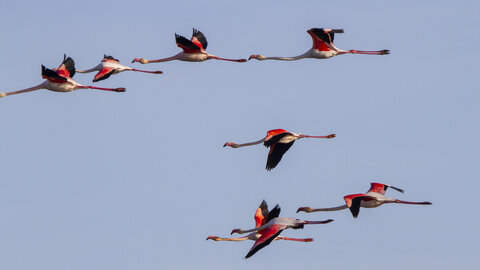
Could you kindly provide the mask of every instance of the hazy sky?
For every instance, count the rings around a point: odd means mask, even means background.
[[[480,158],[478,69],[480,41],[479,1],[171,1],[5,1],[0,4],[2,92],[30,87],[41,83],[40,64],[57,68],[65,52],[75,60],[78,69],[92,68],[108,53],[131,67],[164,71],[163,75],[124,72],[94,85],[106,87],[127,87],[126,94],[83,89],[64,94],[44,90],[0,99],[0,269],[24,270],[283,269],[371,269],[372,265],[389,269],[472,269],[478,266],[479,221],[476,194],[480,188],[478,166]],[[324,60],[307,59],[293,62],[272,61],[239,63],[211,61],[201,63],[173,62],[143,65],[129,62],[136,57],[155,59],[172,56],[181,50],[175,45],[174,32],[189,37],[194,26],[207,35],[209,53],[228,58],[246,58],[254,52],[269,56],[295,56],[310,49],[312,41],[306,31],[312,27],[343,28],[345,33],[334,36],[339,48],[371,50],[391,49],[391,56],[346,55]],[[253,215],[261,200],[282,206],[282,216],[313,220],[335,219],[333,223],[283,231],[284,237],[314,237],[314,243],[275,242],[248,259],[243,259],[254,242],[222,242],[204,241],[208,235],[228,236],[232,228],[253,228]],[[353,219],[349,211],[295,214],[299,206],[326,207],[342,205],[344,195],[366,192],[371,181],[387,183],[405,189],[404,195],[389,189],[387,196],[414,201],[432,201],[433,206],[385,205],[376,209],[362,209],[358,219]],[[334,140],[298,140],[272,172],[264,170],[268,150],[261,145],[238,149],[221,148],[226,141],[245,142],[262,139],[268,130],[280,128],[312,135],[338,134]],[[90,85],[94,74],[76,74],[74,80]]]

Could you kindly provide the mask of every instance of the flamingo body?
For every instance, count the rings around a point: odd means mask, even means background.
[[[270,148],[267,160],[266,166],[266,170],[270,171],[271,170],[276,167],[281,160],[284,154],[288,151],[295,141],[301,138],[333,138],[337,135],[332,134],[325,136],[313,136],[289,132],[283,129],[276,129],[268,131],[266,137],[260,140],[259,141],[241,144],[230,142],[225,143],[224,147],[228,146],[233,148],[237,148],[252,145],[263,143],[265,147]]]
[[[274,218],[278,217],[280,212],[280,208],[277,204],[272,210],[268,211],[268,206],[264,199],[257,209],[254,216],[255,222],[255,227],[257,228],[264,225]],[[208,236],[206,240],[223,241],[239,241],[250,240],[257,241],[262,235],[266,229],[258,231],[255,231],[249,234],[244,237],[236,238],[223,238],[216,236]],[[314,240],[311,238],[300,239],[296,238],[290,238],[281,236],[277,236],[271,241],[280,240],[287,240],[301,242],[311,242]]]
[[[343,50],[336,47],[333,43],[335,33],[344,33],[344,29],[332,29],[316,28],[312,28],[306,32],[311,36],[313,43],[312,48],[303,54],[297,56],[291,57],[266,57],[262,55],[258,54],[252,54],[249,58],[249,60],[253,59],[262,60],[274,60],[293,61],[302,59],[306,58],[325,59],[338,55],[351,53],[352,54],[359,54],[382,55],[389,54],[390,50],[372,51],[348,50]]]
[[[192,36],[190,40],[180,35],[175,34],[175,38],[177,46],[181,48],[183,51],[169,58],[158,59],[156,60],[147,60],[143,58],[136,58],[131,62],[138,62],[142,64],[171,61],[174,60],[194,62],[201,62],[212,59],[228,61],[237,62],[246,62],[246,59],[231,59],[221,58],[215,55],[207,53],[205,50],[207,48],[208,44],[207,40],[204,34],[200,31],[194,28],[193,31]]]
[[[262,226],[257,227],[253,229],[247,230],[236,229],[232,230],[232,234],[235,233],[239,233],[241,234],[249,232],[257,232],[261,234],[247,254],[244,258],[248,258],[252,256],[261,249],[268,245],[273,241],[280,237],[279,235],[283,230],[291,228],[294,229],[303,229],[305,224],[325,224],[334,221],[330,219],[323,221],[306,221],[293,218],[287,218],[275,217]]]
[[[140,72],[158,74],[162,74],[162,71],[147,71],[135,69],[124,65],[120,64],[119,60],[111,56],[105,55],[100,64],[93,68],[86,70],[77,70],[78,73],[87,73],[91,72],[98,71],[93,80],[93,82],[97,82],[101,80],[104,80],[108,78],[112,75],[120,73],[124,71],[136,71]]]
[[[367,193],[352,194],[344,196],[345,205],[337,207],[327,208],[313,209],[309,207],[300,207],[297,211],[297,213],[301,211],[309,212],[324,211],[333,211],[342,210],[348,208],[351,212],[354,218],[358,217],[359,212],[361,207],[366,208],[375,208],[387,203],[413,204],[422,205],[431,205],[431,202],[414,202],[404,201],[392,198],[384,197],[386,191],[389,187],[403,193],[403,190],[386,184],[376,183],[371,183],[371,186]]]

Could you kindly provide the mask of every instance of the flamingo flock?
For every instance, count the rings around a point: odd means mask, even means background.
[[[0,98],[12,95],[45,89],[56,92],[69,92],[80,89],[91,89],[118,92],[125,92],[125,87],[107,88],[83,85],[73,80],[74,74],[96,72],[92,81],[96,82],[107,79],[112,75],[126,71],[130,71],[154,74],[162,74],[162,71],[149,71],[137,69],[120,64],[119,60],[109,55],[105,55],[99,64],[89,69],[76,71],[74,59],[65,55],[59,68],[49,69],[42,65],[41,74],[45,81],[34,87],[4,93],[0,91]],[[274,241],[281,240],[300,242],[312,242],[314,238],[290,238],[279,235],[286,229],[302,229],[307,225],[331,223],[334,219],[329,219],[321,221],[308,221],[295,218],[279,217],[280,209],[278,204],[270,211],[266,202],[262,201],[254,215],[255,227],[247,230],[233,229],[230,234],[248,234],[242,237],[232,238],[224,238],[213,235],[208,236],[205,240],[222,241],[240,241],[251,240],[255,242],[244,258],[249,258]],[[271,60],[292,61],[306,58],[325,59],[345,54],[386,55],[390,54],[389,50],[370,51],[358,50],[344,50],[336,47],[333,43],[335,34],[345,33],[343,29],[312,28],[307,31],[313,42],[312,48],[300,55],[292,57],[268,57],[258,54],[252,54],[247,60]],[[338,207],[322,208],[301,207],[296,211],[309,213],[323,211],[328,212],[349,209],[354,218],[358,217],[360,208],[373,208],[386,204],[392,204],[431,205],[431,202],[413,202],[385,197],[386,190],[390,188],[403,193],[403,190],[390,185],[378,183],[371,183],[370,189],[365,193],[353,194],[344,196],[345,204]],[[314,136],[290,132],[284,129],[274,129],[268,131],[265,137],[257,141],[240,144],[232,142],[226,142],[223,147],[239,148],[263,143],[269,150],[265,169],[269,171],[277,167],[284,155],[291,147],[295,141],[304,138],[332,139],[337,135]],[[176,45],[183,50],[171,57],[154,60],[148,60],[144,58],[134,58],[132,63],[144,64],[166,62],[175,60],[193,62],[201,62],[209,60],[217,60],[244,63],[247,59],[236,59],[222,58],[205,51],[208,45],[206,37],[202,32],[194,28],[190,40],[181,35],[175,34]]]

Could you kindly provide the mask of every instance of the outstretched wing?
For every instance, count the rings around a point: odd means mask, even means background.
[[[281,209],[279,205],[277,204],[273,209],[269,211],[268,216],[265,221],[265,225],[267,223],[273,219],[279,217],[279,216]]]
[[[113,56],[107,55],[104,54],[104,60],[114,61],[120,63],[119,60],[114,58]]]
[[[264,231],[261,236],[257,239],[255,243],[245,257],[246,258],[248,258],[255,254],[257,251],[268,245],[284,230],[286,226],[284,225],[273,224]]]
[[[369,192],[380,193],[378,194],[384,195],[386,191],[389,187],[402,193],[405,192],[401,189],[397,188],[390,185],[379,183],[371,183],[371,186],[369,190],[367,191]]]
[[[336,50],[336,49],[333,44],[334,38],[334,33],[344,33],[343,29],[329,29],[317,28],[313,28],[307,31],[311,36],[313,41],[313,49],[324,51]]]
[[[41,75],[42,73],[42,78],[46,79],[51,82],[56,83],[63,83],[67,81],[67,78],[59,75],[58,73],[53,70],[46,68],[43,64],[41,67],[42,70]]]
[[[271,146],[270,145],[270,150],[268,156],[266,167],[267,170],[269,171],[277,166],[278,164],[281,160],[283,156],[289,149],[294,143],[296,141],[292,141],[289,143],[277,143]]]
[[[263,225],[266,223],[265,219],[269,216],[268,207],[268,206],[264,199],[257,209],[254,218],[255,218],[256,226],[254,227],[258,227]]]
[[[201,52],[202,48],[195,44],[190,40],[180,35],[176,34],[175,34],[176,42],[177,46],[181,48],[185,53],[196,53]]]
[[[68,57],[68,59],[64,53],[64,59],[61,65],[55,70],[57,74],[63,77],[68,77],[72,78],[75,74],[75,64],[72,58]]]
[[[202,49],[205,50],[207,47],[208,43],[204,34],[200,31],[194,28],[193,27],[193,31],[191,41],[196,45]]]
[[[102,67],[102,68],[95,76],[93,80],[93,82],[97,82],[101,80],[104,80],[110,77],[115,72],[115,68],[111,67]]]
[[[368,200],[375,199],[374,197],[368,196],[364,194],[354,194],[350,195],[344,196],[344,199],[352,214],[354,218],[357,218],[358,216],[362,200]]]

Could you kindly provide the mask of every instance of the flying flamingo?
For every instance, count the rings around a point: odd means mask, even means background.
[[[57,92],[68,92],[79,89],[94,89],[110,91],[121,92],[125,92],[125,88],[103,88],[91,86],[85,86],[78,83],[72,79],[75,73],[75,66],[73,59],[64,55],[64,59],[61,65],[57,68],[52,69],[48,69],[42,65],[42,77],[47,80],[37,86],[21,90],[4,93],[0,93],[0,97],[29,92],[41,89],[45,89]]]
[[[136,58],[131,62],[139,62],[142,64],[171,61],[175,60],[195,62],[200,62],[205,61],[211,59],[222,60],[236,62],[246,62],[246,59],[229,59],[221,58],[217,56],[207,53],[205,50],[208,44],[206,38],[203,33],[198,30],[194,28],[191,40],[177,34],[175,34],[176,42],[177,46],[181,48],[183,51],[171,57],[162,59],[154,60],[147,60],[143,58]]]
[[[283,156],[289,149],[293,144],[295,140],[303,138],[326,138],[328,139],[333,138],[337,135],[332,134],[325,136],[313,136],[289,132],[283,129],[276,129],[268,131],[266,137],[258,141],[248,143],[240,144],[229,142],[225,143],[223,147],[229,146],[233,148],[236,148],[264,143],[264,147],[270,147],[270,149],[266,165],[266,170],[270,171],[277,166]]]
[[[378,183],[371,183],[371,187],[366,194],[353,194],[345,196],[344,197],[346,204],[341,206],[328,208],[313,209],[309,207],[300,207],[297,211],[297,213],[301,211],[307,212],[328,211],[336,211],[345,209],[349,208],[354,218],[358,217],[360,207],[369,208],[374,208],[386,203],[412,204],[423,205],[431,205],[431,202],[414,202],[404,201],[396,199],[390,198],[385,197],[384,195],[388,187],[389,187],[402,193],[405,192],[401,189],[397,188],[390,185]]]
[[[270,212],[268,209],[267,203],[263,200],[259,207],[257,209],[254,217],[256,224],[256,228],[266,224],[272,219],[278,217],[280,210],[278,203]],[[251,233],[244,237],[236,238],[223,238],[216,236],[208,236],[206,240],[223,241],[238,241],[251,240],[255,241],[259,239],[261,235],[261,231],[257,231]],[[278,236],[272,240],[286,240],[304,242],[311,242],[314,240],[311,238],[300,239],[296,238],[291,238],[280,236]]]
[[[118,60],[111,56],[104,55],[104,57],[100,64],[93,68],[86,70],[76,70],[76,72],[81,73],[88,73],[98,71],[93,80],[95,82],[109,78],[112,74],[117,74],[124,71],[133,71],[149,73],[158,74],[162,74],[162,71],[147,71],[135,69],[124,65],[120,64],[119,60]]]
[[[236,233],[242,234],[250,232],[259,233],[260,237],[257,239],[252,247],[245,257],[248,258],[255,254],[259,250],[268,245],[277,238],[282,231],[289,228],[296,229],[303,229],[305,224],[324,224],[332,222],[334,220],[330,219],[323,221],[306,221],[293,218],[284,218],[276,217],[271,219],[263,225],[248,230],[236,229],[232,230],[231,234]],[[277,206],[269,212],[271,213],[278,207],[278,215],[280,211],[280,207]]]
[[[249,59],[266,60],[277,60],[292,61],[301,59],[306,58],[312,58],[323,59],[330,58],[337,55],[348,54],[358,54],[381,55],[390,54],[390,50],[372,51],[350,50],[344,50],[340,49],[333,45],[334,35],[336,33],[344,33],[344,29],[333,29],[313,28],[307,31],[312,38],[313,42],[313,47],[303,54],[293,57],[266,57],[262,55],[258,55],[254,54],[249,57]]]

